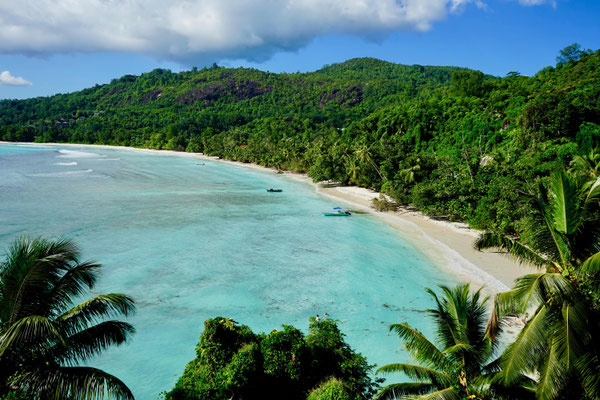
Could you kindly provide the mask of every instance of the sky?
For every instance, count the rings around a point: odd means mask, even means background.
[[[503,76],[510,71],[518,71],[525,75],[533,75],[545,66],[553,65],[560,49],[577,42],[585,49],[599,50],[600,44],[600,0],[0,0],[0,99],[25,98],[77,91],[128,74],[138,75],[156,68],[166,68],[176,72],[215,63],[228,67],[250,67],[275,72],[315,71],[323,66],[356,57],[373,57],[401,64],[450,65],[473,68],[492,75]]]

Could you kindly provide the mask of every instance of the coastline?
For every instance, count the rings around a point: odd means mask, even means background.
[[[476,289],[483,287],[483,294],[492,296],[496,293],[510,289],[515,278],[535,271],[530,267],[520,265],[503,254],[488,251],[480,252],[473,248],[473,242],[479,232],[469,228],[467,224],[434,220],[419,212],[404,210],[393,212],[378,212],[370,207],[372,199],[378,197],[379,193],[369,189],[352,186],[334,186],[321,183],[315,183],[305,174],[295,173],[286,171],[281,176],[312,185],[317,193],[325,197],[342,202],[354,209],[374,216],[395,229],[401,237],[410,243],[427,257],[436,265],[455,276],[462,282],[468,282]],[[35,146],[55,146],[125,150],[151,154],[184,156],[207,160],[213,160],[252,169],[277,172],[275,169],[253,164],[228,160],[202,154],[165,150],[141,149],[132,147],[101,145],[79,144],[6,142],[0,141],[1,144],[9,144]]]

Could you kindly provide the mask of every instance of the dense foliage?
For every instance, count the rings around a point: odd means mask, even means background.
[[[585,159],[575,159],[574,172],[557,172],[552,175],[547,187],[541,186],[539,197],[534,199],[531,226],[526,244],[513,238],[490,232],[482,234],[475,244],[480,248],[501,248],[519,260],[546,269],[539,273],[527,275],[517,279],[514,289],[498,295],[488,327],[488,336],[493,338],[504,316],[514,314],[526,316],[527,324],[503,355],[499,364],[502,370],[499,376],[502,382],[510,384],[524,374],[536,377],[536,397],[542,399],[600,399],[600,347],[597,342],[600,335],[599,288],[600,266],[600,180],[596,168],[583,168]]]
[[[111,345],[118,345],[125,342],[134,329],[130,324],[109,318],[115,316],[126,315],[134,311],[133,299],[121,294],[101,294],[77,305],[73,304],[94,287],[100,265],[91,261],[79,262],[79,249],[70,241],[53,241],[22,238],[15,241],[0,266],[0,398],[9,400],[26,399],[61,399],[100,400],[106,398],[132,400],[133,396],[125,384],[117,378],[99,369],[80,365]]]
[[[280,168],[308,172],[314,180],[329,179],[383,190],[401,204],[411,204],[430,214],[466,220],[473,226],[509,233],[523,231],[529,204],[520,198],[537,180],[566,165],[576,156],[586,154],[600,143],[600,52],[583,51],[577,46],[569,46],[560,53],[556,67],[546,67],[531,78],[512,71],[506,78],[491,77],[476,71],[451,67],[405,66],[372,59],[354,59],[309,73],[277,74],[250,69],[227,69],[215,66],[176,74],[161,69],[137,76],[130,75],[75,93],[23,100],[0,100],[0,139],[12,141],[68,142],[106,144],[191,151]]]
[[[376,384],[370,377],[371,368],[364,357],[352,350],[345,342],[342,334],[334,321],[329,319],[319,321],[311,320],[309,334],[305,336],[300,330],[285,324],[282,330],[275,330],[268,334],[256,334],[248,327],[226,318],[218,317],[206,321],[196,352],[196,358],[188,364],[172,391],[165,395],[167,400],[236,399],[295,399],[328,400],[332,399],[351,400],[370,399],[375,392]]]
[[[523,374],[516,374],[510,382],[506,383],[496,378],[497,362],[494,358],[498,342],[497,337],[486,334],[486,299],[480,299],[480,291],[470,293],[468,284],[450,288],[441,285],[442,297],[428,289],[427,291],[435,300],[436,308],[426,311],[436,322],[438,346],[430,341],[419,331],[406,323],[394,324],[390,326],[390,330],[396,332],[403,341],[408,352],[419,364],[399,363],[385,365],[377,371],[381,373],[402,373],[416,381],[389,384],[378,393],[378,399],[391,399],[402,398],[419,400],[436,399],[442,400],[477,399],[516,399],[523,400],[535,398],[532,388],[533,380]]]

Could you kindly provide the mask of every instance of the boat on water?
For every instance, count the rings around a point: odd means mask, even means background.
[[[350,211],[346,211],[344,210],[340,207],[335,207],[333,208],[334,212],[323,212],[323,215],[326,216],[349,216],[351,215]]]
[[[265,190],[267,190],[267,192],[282,192],[282,189],[277,189],[269,188]]]

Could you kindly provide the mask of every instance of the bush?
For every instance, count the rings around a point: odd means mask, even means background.
[[[305,400],[309,395],[311,399],[370,399],[377,390],[377,383],[370,378],[371,367],[363,356],[355,352],[344,342],[343,335],[333,320],[311,321],[308,336],[292,326],[284,325],[282,330],[275,330],[268,334],[254,334],[248,327],[226,318],[218,317],[205,321],[205,327],[196,350],[196,358],[189,363],[173,389],[164,395],[167,400],[226,399],[290,399]]]

